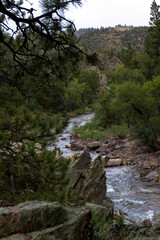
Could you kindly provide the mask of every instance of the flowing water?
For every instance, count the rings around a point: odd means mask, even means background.
[[[69,148],[66,148],[66,146],[70,145],[70,137],[72,133],[72,130],[75,124],[79,126],[84,126],[88,121],[89,123],[94,116],[94,113],[90,113],[92,114],[86,114],[80,115],[73,117],[70,119],[68,124],[65,128],[62,134],[59,134],[58,137],[56,145],[56,147],[61,148],[59,149],[63,152],[63,156],[66,157],[71,157],[74,153],[78,153],[79,154],[83,152],[84,151],[74,151]],[[99,155],[95,153],[91,153],[91,157],[94,158],[98,156]],[[52,145],[51,147],[49,147],[47,148],[51,150],[53,149]]]
[[[116,210],[120,209],[128,215],[128,219],[132,220],[137,223],[141,223],[146,219],[152,219],[153,215],[158,215],[160,212],[160,184],[151,182],[141,182],[140,176],[135,167],[127,167],[123,166],[123,167],[106,168],[107,186],[107,196],[111,198],[114,203],[115,209]]]
[[[160,212],[160,183],[154,183],[142,182],[138,173],[135,167],[127,167],[123,166],[121,167],[106,168],[107,186],[107,196],[113,201],[115,206],[115,210],[121,210],[127,214],[128,219],[132,220],[137,223],[141,223],[144,219],[152,219],[152,217]],[[81,153],[84,151],[73,151],[69,148],[66,148],[67,145],[70,145],[70,137],[72,133],[72,129],[76,123],[79,126],[83,126],[93,118],[94,114],[86,114],[71,118],[68,125],[64,130],[62,134],[59,135],[56,146],[60,148],[63,153],[63,156],[67,157],[71,157],[75,153]],[[93,159],[98,156],[96,153],[91,153],[92,160]],[[53,149],[53,147],[48,147],[48,149]]]

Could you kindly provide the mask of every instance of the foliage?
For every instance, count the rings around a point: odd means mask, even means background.
[[[110,136],[118,136],[123,137],[129,134],[130,132],[126,124],[113,125],[107,128],[107,129],[101,126],[103,125],[99,124],[102,123],[96,118],[94,118],[92,122],[88,123],[84,126],[78,127],[79,126],[74,126],[74,133],[77,134],[81,134],[79,135],[83,138],[89,138],[96,141],[102,139],[103,137]]]
[[[99,77],[97,73],[93,72],[81,71],[76,74],[71,76],[70,78],[70,82],[68,84],[67,90],[67,94],[68,110],[70,111],[74,111],[74,112],[79,109],[83,109],[90,104],[94,103],[98,97],[99,89],[100,85],[99,81]]]
[[[149,29],[148,35],[145,40],[145,49],[148,55],[152,58],[153,62],[153,67],[152,65],[153,70],[152,71],[152,75],[159,75],[160,73],[159,60],[160,62],[160,46],[159,42],[160,28],[160,14],[159,10],[160,6],[158,5],[157,4],[155,0],[152,3],[151,10],[151,14],[150,23],[151,27]]]
[[[155,228],[159,228],[160,226],[160,214],[159,214],[153,217],[153,225]]]
[[[83,52],[75,45],[74,31],[75,33],[75,27],[74,23],[64,17],[64,11],[71,5],[81,4],[81,0],[64,1],[60,0],[55,1],[49,0],[44,0],[40,1],[42,13],[37,16],[36,14],[36,10],[32,7],[31,2],[29,8],[24,5],[25,1],[21,0],[22,1],[0,1],[0,41],[3,45],[7,47],[13,55],[15,61],[19,64],[25,68],[25,64],[30,60],[30,61],[36,58],[48,63],[52,69],[56,72],[57,62],[52,62],[52,60],[48,54],[48,50],[53,49],[55,53],[61,60],[61,64],[65,58],[70,57],[76,61],[77,57],[75,59],[75,53]],[[43,42],[43,46],[39,52],[36,47],[39,41]],[[16,36],[19,45],[14,44],[14,36]],[[8,35],[7,39],[4,32],[13,33]],[[8,25],[8,17],[13,24]],[[16,25],[16,28],[11,26]]]
[[[159,122],[160,118],[158,110],[158,102],[156,102],[156,96],[151,94],[151,90],[150,85],[155,85],[156,80],[145,83],[142,87],[140,84],[133,82],[125,82],[118,85],[114,85],[114,89],[113,86],[102,98],[100,102],[100,106],[96,116],[100,121],[100,125],[106,127],[113,124],[118,123],[121,125],[122,123],[126,123],[129,127],[133,126],[132,131],[134,130],[138,136],[142,139],[142,137],[148,140],[146,143],[152,146],[158,147],[159,144],[157,138],[159,134],[159,129],[157,123]],[[142,131],[148,134],[143,136]],[[140,130],[142,125],[144,130]]]
[[[68,199],[64,188],[67,183],[67,172],[69,161],[60,157],[56,150],[52,152],[47,150],[47,144],[55,139],[57,134],[64,127],[68,120],[66,99],[67,101],[67,91],[66,84],[73,67],[76,68],[76,63],[81,57],[79,53],[82,52],[76,45],[76,40],[74,33],[75,28],[73,23],[64,17],[64,10],[71,4],[80,3],[80,0],[66,1],[50,1],[46,0],[41,2],[43,6],[42,15],[35,17],[35,11],[31,8],[24,8],[23,1],[0,1],[0,51],[1,55],[0,68],[0,163],[1,167],[0,182],[1,198],[17,201],[21,201],[27,199],[33,199],[56,200],[65,203]],[[10,21],[14,21],[17,26],[16,30],[12,29],[13,34],[9,34],[10,26],[7,25],[7,17],[10,17]],[[61,111],[67,116],[63,120],[60,114],[56,116],[54,115]]]
[[[129,42],[128,47],[127,49],[123,49],[119,52],[119,56],[122,61],[126,67],[130,68],[131,69],[137,68],[137,63],[135,55],[136,57],[136,50],[133,48],[132,47],[130,43]]]
[[[104,211],[97,214],[92,210],[92,217],[91,221],[93,225],[94,229],[94,233],[96,237],[96,239],[101,240],[107,240],[112,239],[112,235],[111,230],[112,226],[112,222],[107,221],[105,215]]]
[[[150,22],[149,22],[151,26],[154,26],[155,22],[160,19],[160,14],[159,10],[160,6],[157,4],[155,0],[153,0],[152,4],[151,5],[151,13]]]
[[[123,216],[119,215],[121,216],[117,215],[115,219],[115,223],[120,227],[124,224],[124,220]]]
[[[126,134],[130,133],[131,136],[138,139],[143,143],[148,145],[154,149],[159,149],[160,143],[159,144],[160,134],[160,89],[160,67],[159,69],[160,56],[159,29],[160,31],[159,7],[154,0],[151,9],[151,18],[154,24],[149,29],[148,35],[145,41],[145,53],[136,52],[129,44],[128,49],[122,50],[119,54],[124,64],[119,65],[116,69],[107,71],[106,73],[109,78],[108,87],[103,93],[102,97],[100,98],[98,107],[96,111],[95,118],[88,128],[85,129],[85,135],[93,137],[95,131],[98,136],[99,134],[99,128],[103,128],[104,133],[110,132],[112,135],[115,129],[116,134]],[[109,131],[105,130],[109,128]]]
[[[81,107],[83,104],[82,100],[82,96],[85,90],[85,84],[83,83],[78,83],[78,78],[77,80],[76,78],[72,80],[68,85],[68,102],[70,106],[68,107],[72,110],[76,110],[76,109]]]
[[[78,77],[79,78],[79,82],[81,83],[85,83],[87,88],[86,91],[86,93],[89,89],[91,91],[91,95],[96,95],[97,95],[98,90],[100,86],[99,79],[99,77],[97,73],[95,72],[93,72],[81,71]],[[90,95],[91,100],[89,101],[92,102],[92,100],[93,96],[92,97],[92,99]]]
[[[130,81],[130,79],[124,79],[122,73],[122,77],[116,78],[115,76],[115,84],[112,83],[108,89],[104,91],[103,95],[99,101],[99,105],[96,111],[95,118],[90,124],[86,125],[86,127],[80,128],[77,132],[82,134],[84,136],[98,139],[100,137],[110,134],[110,135],[114,134],[122,136],[126,135],[130,133],[132,137],[140,139],[144,143],[154,148],[159,148],[160,127],[160,80],[158,76],[147,82],[138,80],[134,81]],[[117,72],[112,72],[113,76],[118,75]],[[124,69],[118,69],[119,73]],[[99,129],[103,128],[102,131]],[[130,73],[128,68],[128,73]]]
[[[143,74],[140,69],[133,69],[133,70],[129,68],[125,67],[123,66],[125,65],[118,65],[116,69],[113,71],[107,71],[107,75],[109,76],[110,79],[109,82],[110,85],[110,83],[119,84],[125,81],[137,82],[143,84],[145,80],[145,78]]]
[[[68,200],[71,204],[78,206],[84,206],[86,202],[86,200],[82,198],[83,197],[79,195],[75,190],[71,189],[70,189],[69,193]]]

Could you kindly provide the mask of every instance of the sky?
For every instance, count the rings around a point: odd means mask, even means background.
[[[150,10],[151,4],[153,0],[82,0],[82,6],[80,7],[74,8],[76,7],[71,7],[66,16],[73,20],[77,28],[77,29],[82,28],[94,27],[95,28],[114,26],[118,24],[124,25],[143,26],[148,26],[150,15]],[[158,0],[157,0],[157,4],[159,4]]]
[[[153,0],[82,0],[82,7],[70,7],[68,12],[64,15],[69,19],[74,21],[77,29],[82,28],[94,27],[95,28],[114,26],[119,24],[123,25],[144,26],[149,26],[150,10],[151,4]],[[34,6],[37,7],[38,5],[38,0],[34,0]],[[157,4],[160,4],[160,0],[156,0]]]

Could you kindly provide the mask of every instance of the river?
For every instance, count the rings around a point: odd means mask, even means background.
[[[131,220],[138,224],[142,222],[143,220],[147,219],[151,219],[156,215],[160,213],[160,183],[142,182],[139,174],[135,167],[129,166],[129,167],[124,166],[120,167],[105,168],[107,180],[106,182],[107,186],[107,196],[114,202],[115,210],[116,211],[119,209],[126,213],[126,217]],[[56,146],[63,152],[63,156],[67,157],[71,157],[75,153],[82,153],[82,151],[73,151],[69,148],[65,147],[70,144],[70,136],[72,133],[72,129],[75,123],[79,126],[83,126],[93,118],[94,114],[86,114],[71,118],[68,124],[64,130],[62,134],[58,135],[58,138]],[[99,155],[95,153],[91,153],[92,160]],[[53,149],[53,147],[49,147],[48,149]]]

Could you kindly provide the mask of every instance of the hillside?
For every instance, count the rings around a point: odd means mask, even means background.
[[[148,27],[136,27],[128,26],[130,27],[124,26],[119,26],[119,25],[115,27],[102,28],[98,29],[91,28],[85,29],[81,29],[76,32],[77,37],[81,38],[80,39],[80,44],[85,47],[85,48],[91,52],[95,52],[102,53],[107,52],[112,50],[117,51],[119,51],[124,48],[127,48],[128,44],[130,43],[133,48],[139,51],[143,50],[144,48],[144,40],[147,34]]]

